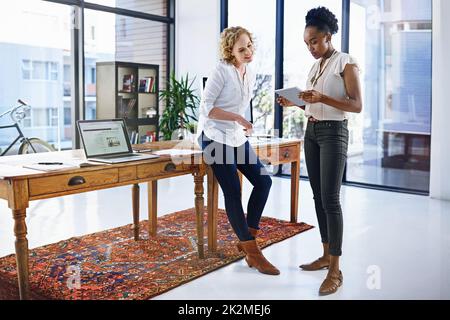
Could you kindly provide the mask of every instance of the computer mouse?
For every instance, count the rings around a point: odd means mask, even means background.
[[[82,162],[84,163],[80,163],[79,166],[80,168],[84,167],[88,167],[93,166],[93,164],[86,162]]]

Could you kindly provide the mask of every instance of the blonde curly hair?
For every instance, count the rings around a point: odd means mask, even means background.
[[[235,64],[235,58],[232,54],[233,47],[239,38],[242,34],[247,34],[250,39],[251,43],[254,44],[253,38],[251,33],[246,29],[237,25],[236,27],[229,27],[223,30],[220,36],[220,46],[221,58],[226,62],[231,64]]]

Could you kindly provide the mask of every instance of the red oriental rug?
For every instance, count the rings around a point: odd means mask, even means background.
[[[30,268],[30,285],[33,299],[148,299],[174,288],[242,258],[243,254],[236,249],[237,238],[231,228],[224,210],[219,209],[218,220],[218,251],[213,254],[208,252],[207,240],[205,236],[205,259],[199,259],[197,254],[195,212],[193,208],[158,217],[158,236],[149,239],[147,231],[147,220],[140,223],[140,241],[134,241],[132,224],[88,235],[73,238],[30,250],[29,264]],[[261,230],[257,243],[262,247],[266,247],[307,230],[313,227],[304,223],[293,223],[263,216],[260,226]],[[0,299],[19,299],[18,290],[15,255],[10,255],[0,259]],[[207,235],[206,214],[204,234]]]

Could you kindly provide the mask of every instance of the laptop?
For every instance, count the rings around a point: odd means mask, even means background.
[[[124,119],[114,119],[110,120],[80,120],[76,122],[79,130],[84,150],[87,160],[92,161],[108,163],[117,163],[142,160],[147,159],[158,158],[158,155],[148,154],[141,154],[133,153],[126,127]]]

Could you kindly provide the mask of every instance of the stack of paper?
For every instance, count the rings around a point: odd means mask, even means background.
[[[179,156],[196,154],[197,153],[201,153],[203,152],[199,150],[185,149],[166,149],[162,150],[154,151],[153,154],[162,155]]]
[[[74,168],[79,168],[79,166],[75,164],[64,164],[66,163],[58,164],[46,164],[34,163],[36,164],[31,164],[23,165],[24,168],[32,169],[42,171],[49,171],[64,170]]]

